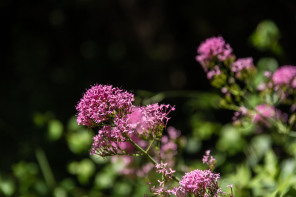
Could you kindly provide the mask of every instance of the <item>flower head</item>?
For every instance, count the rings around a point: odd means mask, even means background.
[[[213,196],[218,195],[221,191],[219,187],[218,186],[218,180],[220,176],[221,175],[213,173],[209,170],[197,170],[199,169],[192,171],[185,174],[182,179],[179,183],[179,187],[174,189],[175,195],[180,196],[188,196],[192,195],[197,196]]]
[[[210,150],[208,150],[204,153],[206,153],[203,157],[202,161],[203,163],[208,165],[211,170],[212,170],[216,167],[215,166],[216,161],[210,153]]]
[[[248,74],[253,70],[255,69],[253,62],[253,59],[249,57],[250,58],[240,58],[235,61],[231,66],[231,71],[235,73],[235,77],[238,79],[242,78],[244,74]]]
[[[136,140],[142,143],[137,145],[144,146],[148,145],[140,139],[155,139],[160,140],[163,130],[166,126],[168,120],[169,120],[168,114],[175,108],[169,105],[164,105],[154,104],[141,107],[137,107],[132,104],[134,100],[134,95],[132,94],[110,85],[96,85],[88,89],[76,107],[78,112],[77,121],[79,125],[84,125],[93,128],[99,128],[97,135],[94,138],[93,146],[91,154],[97,154],[103,157],[121,154],[132,154],[134,150],[132,147],[131,140]]]
[[[274,72],[272,76],[272,80],[276,88],[277,87],[283,85],[285,85],[289,87],[296,88],[296,66],[286,65],[281,67]]]
[[[115,116],[121,116],[125,114],[129,113],[132,105],[132,101],[134,101],[134,95],[118,88],[113,87],[110,85],[96,85],[88,89],[81,99],[76,108],[78,112],[77,121],[79,125],[84,125],[89,127],[93,127],[102,126],[107,122],[113,120]]]
[[[269,120],[268,119],[272,118],[276,119],[280,119],[281,121],[285,122],[287,118],[285,113],[283,113],[278,109],[277,109],[273,106],[272,106],[265,104],[261,104],[257,106],[256,105],[256,109],[255,107],[257,113],[254,116],[254,117],[253,121],[256,123],[262,123],[266,126],[270,126]]]
[[[214,37],[206,39],[198,48],[197,53],[198,51],[198,55],[196,56],[196,60],[202,65],[206,72],[207,70],[207,64],[216,57],[218,61],[222,61],[222,62],[229,58],[233,56],[232,51],[232,49],[229,44],[225,42],[223,38],[220,36],[216,37]]]
[[[258,122],[263,121],[264,118],[270,118],[275,116],[275,108],[273,106],[265,105],[267,104],[263,104],[256,106],[256,108],[257,113],[254,117],[254,122]]]
[[[167,122],[170,118],[169,119],[168,115],[171,111],[175,110],[175,108],[169,105],[160,105],[157,103],[149,105],[140,107],[134,107],[133,112],[127,116],[128,120],[128,127],[129,127],[135,130],[139,135],[143,135],[147,137],[151,134],[154,138],[158,136],[158,132],[162,132],[163,128],[166,126]]]

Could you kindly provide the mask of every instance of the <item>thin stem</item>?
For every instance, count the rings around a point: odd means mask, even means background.
[[[145,152],[148,153],[148,152],[152,146],[153,142],[154,144],[155,139],[153,139],[149,146],[146,150]]]
[[[145,156],[155,165],[158,163],[148,154],[147,154],[145,150],[143,149],[131,139],[128,137],[128,141],[132,143],[140,152],[141,150],[141,153]]]
[[[121,153],[116,153],[116,155],[120,155],[131,156],[142,156],[144,154],[135,154]]]
[[[133,144],[143,155],[155,165],[158,163],[143,149],[131,139],[127,136],[124,136],[128,138],[126,139]],[[179,182],[180,180],[179,178],[173,175],[172,174],[172,178],[176,181]],[[152,145],[152,144],[153,143],[149,144]]]
[[[41,148],[37,148],[36,150],[35,148],[35,153],[37,160],[39,164],[44,177],[45,181],[49,188],[53,188],[56,184],[55,178],[50,166],[50,165],[47,159],[45,152]]]

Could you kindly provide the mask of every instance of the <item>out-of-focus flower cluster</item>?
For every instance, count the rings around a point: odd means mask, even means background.
[[[202,161],[203,163],[208,165],[211,170],[214,170],[216,161],[210,153],[210,150],[208,150],[205,152],[205,156],[204,154]]]
[[[279,126],[283,129],[285,124],[289,124],[285,127],[292,129],[296,129],[295,119],[296,121],[296,66],[288,65],[282,66],[275,71],[276,72],[265,71],[264,75],[266,80],[260,84],[257,88],[253,86],[252,82],[256,76],[257,70],[253,63],[253,58],[242,58],[236,59],[229,44],[220,36],[207,39],[198,46],[196,59],[207,73],[207,77],[215,87],[220,88],[224,98],[221,99],[221,106],[227,109],[235,110],[233,121],[236,124],[240,124],[242,119],[246,117],[250,119],[255,123],[266,127]],[[258,95],[260,94],[260,100],[257,104],[257,106],[252,106],[249,104],[248,97],[254,93]]]
[[[220,36],[206,39],[205,41],[201,43],[197,50],[198,56],[197,54],[196,59],[207,73],[207,77],[211,82],[213,86],[220,88],[223,93],[230,93],[236,95],[238,90],[241,86],[237,86],[236,81],[247,81],[248,79],[256,70],[253,64],[253,58],[241,58],[236,60],[235,56],[232,52],[231,46]]]
[[[233,54],[232,53],[232,49],[229,44],[225,42],[223,38],[220,36],[218,37],[214,37],[206,39],[199,47],[197,51],[198,55],[196,56],[196,60],[202,65],[205,71],[207,71],[212,68],[216,66],[215,63],[221,62],[228,61],[234,58]]]
[[[281,86],[285,86],[288,88],[296,88],[296,66],[288,65],[286,65],[281,67],[273,73],[272,77],[272,81],[274,85],[275,90],[278,90]]]
[[[296,98],[296,66],[288,65],[284,65],[276,70],[273,74],[269,72],[265,75],[267,77],[267,81],[259,85],[258,89],[262,92],[263,95],[272,94],[273,94],[278,97],[278,102],[280,102],[286,104],[295,104]]]
[[[259,114],[261,111],[261,117],[270,118],[283,122],[284,124],[288,124],[289,129],[296,129],[295,118],[296,120],[296,112],[295,114],[296,108],[296,66],[289,65],[285,65],[280,67],[272,73],[268,72],[265,73],[266,81],[260,84],[258,88],[262,100],[269,101],[268,105],[263,104],[255,107]],[[258,116],[253,120],[256,122],[263,122],[263,119]],[[265,121],[265,125],[269,126],[270,124]]]
[[[121,154],[125,154],[130,151],[130,139],[135,138],[156,139],[160,138],[169,118],[168,114],[175,108],[169,105],[163,105],[155,104],[139,107],[134,106],[132,103],[134,100],[134,95],[118,88],[115,88],[110,85],[95,85],[86,91],[76,108],[78,112],[77,121],[79,125],[84,125],[93,128],[99,128],[98,133],[94,138],[93,146],[91,154],[97,154],[101,156],[108,156]],[[128,145],[124,144],[122,143],[127,143]]]

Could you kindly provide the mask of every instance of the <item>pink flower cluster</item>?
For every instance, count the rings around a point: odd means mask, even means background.
[[[166,125],[168,120],[169,120],[168,114],[173,110],[175,110],[175,108],[169,105],[159,105],[158,103],[154,103],[156,104],[153,104],[141,107],[134,107],[133,111],[132,113],[127,115],[128,119],[128,123],[129,127],[135,130],[136,130],[139,135],[145,135],[147,138],[149,134],[149,131],[153,130],[155,131],[152,135],[156,135],[159,128],[162,132],[162,130]],[[152,137],[156,137],[158,136],[154,136]]]
[[[248,110],[245,106],[241,106],[239,109],[239,111],[234,112],[234,116],[232,118],[234,124],[239,124],[240,122],[240,118],[243,116],[247,115],[248,111]]]
[[[270,124],[269,119],[271,118],[276,120],[280,120],[284,122],[288,121],[287,120],[287,114],[283,113],[278,109],[277,109],[273,106],[265,104],[259,104],[261,105],[256,106],[255,111],[256,109],[256,115],[255,113],[253,121],[256,123],[261,123],[268,127]]]
[[[242,87],[243,83],[238,84],[240,85],[235,84],[237,80],[242,81],[246,83],[251,75],[256,71],[252,58],[240,58],[236,60],[236,56],[232,53],[232,49],[229,44],[225,42],[221,36],[209,38],[202,42],[198,48],[197,53],[196,59],[201,65],[207,74],[207,78],[211,81],[212,85],[218,88],[222,88],[221,90],[223,94],[228,95],[232,94],[237,95],[238,89]]]
[[[167,196],[174,195],[178,197],[196,196],[197,197],[204,197],[233,196],[229,194],[222,192],[218,185],[218,179],[220,178],[220,174],[214,173],[210,170],[194,170],[185,174],[179,182],[179,187],[171,187],[170,181],[172,180],[173,176],[174,170],[171,169],[167,170],[167,163],[156,164],[156,172],[161,173],[162,175],[162,180],[158,180],[159,186],[153,186],[151,189],[154,195],[163,196]],[[209,149],[203,157],[203,162],[213,166],[216,160],[210,155],[210,151]]]
[[[253,62],[253,59],[249,57],[250,58],[240,58],[235,61],[231,66],[231,69],[234,74],[235,72],[235,76],[238,80],[240,78],[243,72],[250,72],[250,71],[255,69]]]
[[[232,49],[229,44],[225,42],[223,38],[220,36],[216,37],[214,37],[206,39],[198,48],[197,50],[198,54],[196,57],[196,59],[203,67],[206,72],[207,70],[208,64],[213,60],[217,59],[217,60],[222,62],[229,58],[231,58],[233,56],[232,51]]]
[[[208,165],[211,170],[212,170],[216,167],[215,166],[216,161],[210,153],[210,150],[208,150],[204,153],[206,153],[203,157],[202,161],[203,163]]]
[[[156,138],[162,134],[162,130],[166,126],[168,119],[169,121],[168,114],[175,108],[168,105],[153,104],[142,107],[135,107],[132,103],[134,100],[134,95],[118,88],[106,85],[95,85],[86,91],[76,108],[78,112],[77,121],[79,125],[85,125],[92,128],[99,127],[98,133],[94,138],[93,147],[90,154],[97,154],[101,156],[109,156],[121,153],[127,153],[130,149],[131,144],[129,143],[129,139],[143,137],[151,137]],[[129,150],[125,150],[127,147]]]
[[[167,163],[158,163],[155,165],[156,171],[156,172],[161,174],[163,179],[161,180],[162,181],[158,180],[159,185],[158,187],[152,186],[151,190],[155,196],[156,195],[161,196],[168,195],[174,191],[175,190],[170,190],[165,187],[165,183],[171,180],[172,180],[172,176],[175,171],[170,168],[169,169],[166,169],[167,165]]]
[[[218,65],[215,65],[217,66],[213,66],[215,67],[209,71],[208,70],[207,77],[207,78],[211,80],[213,77],[221,74],[221,71]]]
[[[202,196],[206,197],[211,196],[220,196],[218,195],[223,193],[222,192],[218,185],[218,180],[221,176],[218,174],[213,173],[209,170],[197,170],[199,169],[191,171],[185,174],[182,179],[179,183],[179,187],[175,188],[172,190],[170,192],[178,197],[184,197],[193,195],[196,196]]]
[[[83,125],[91,127],[103,126],[105,122],[112,120],[116,116],[123,116],[123,115],[131,112],[131,107],[134,100],[134,95],[118,88],[115,88],[110,85],[96,85],[88,89],[81,99],[76,108],[78,112],[77,121],[79,125]]]
[[[279,86],[285,86],[289,87],[296,88],[296,66],[288,65],[284,65],[286,66],[283,66],[278,69],[273,73],[272,78],[273,83],[276,89],[278,89]]]
[[[271,118],[275,116],[276,112],[275,114],[275,108],[272,106],[266,104],[262,104],[257,106],[256,105],[256,109],[255,107],[257,113],[256,113],[254,117],[254,121],[255,123],[267,121],[265,119]]]

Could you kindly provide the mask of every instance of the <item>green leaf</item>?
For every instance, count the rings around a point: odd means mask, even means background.
[[[48,129],[48,135],[49,139],[54,141],[60,139],[63,133],[63,123],[62,125],[61,121],[57,120],[52,120],[49,122]]]
[[[4,194],[4,195],[8,196],[12,196],[15,191],[15,186],[12,180],[10,179],[4,180],[0,179],[0,192],[1,190]]]
[[[80,130],[73,132],[68,133],[67,138],[67,140],[69,148],[72,152],[77,154],[82,152],[87,151],[90,149],[92,141],[92,132],[91,132],[86,129],[80,129]]]

